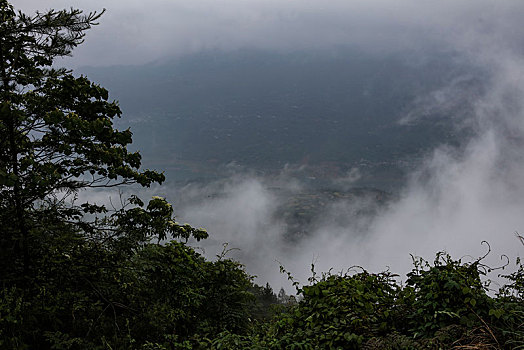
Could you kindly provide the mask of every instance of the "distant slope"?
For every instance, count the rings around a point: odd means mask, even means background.
[[[411,110],[413,101],[469,70],[462,65],[457,64],[451,56],[419,57],[379,57],[346,50],[327,53],[302,52],[293,54],[282,54],[254,51],[243,51],[232,53],[211,52],[144,66],[123,66],[100,68],[83,67],[80,71],[109,89],[121,105],[128,119],[122,120],[122,126],[131,126],[135,136],[135,144],[157,165],[168,167],[190,163],[194,169],[203,164],[213,167],[231,162],[260,169],[280,169],[285,163],[314,166],[323,163],[336,164],[337,171],[343,171],[361,163],[395,167],[398,162],[420,154],[437,144],[445,142],[454,143],[459,139],[449,121],[450,115],[437,115],[409,125],[399,125],[398,120]]]

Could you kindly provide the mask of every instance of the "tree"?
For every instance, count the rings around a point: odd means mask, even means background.
[[[0,221],[2,228],[0,239],[1,253],[5,258],[1,267],[5,279],[7,269],[11,276],[29,275],[31,267],[31,248],[44,228],[40,226],[43,218],[52,215],[65,222],[76,225],[72,230],[86,234],[94,234],[100,240],[126,235],[124,230],[115,228],[126,220],[136,227],[141,225],[141,240],[148,234],[165,238],[167,234],[186,237],[193,234],[200,238],[206,237],[205,232],[176,224],[172,219],[172,210],[168,202],[160,198],[154,198],[144,210],[144,203],[135,197],[126,204],[134,206],[119,210],[111,216],[89,223],[84,214],[94,215],[108,212],[104,206],[85,203],[66,205],[66,199],[71,199],[80,189],[108,187],[137,183],[146,186],[164,181],[164,174],[149,170],[140,171],[141,157],[138,152],[128,152],[127,147],[132,141],[131,130],[118,131],[113,126],[113,119],[122,115],[118,103],[109,100],[108,91],[82,76],[76,77],[69,70],[52,68],[53,61],[58,57],[69,55],[74,47],[83,42],[86,31],[96,24],[103,12],[85,14],[75,9],[57,11],[53,10],[29,16],[15,10],[7,0],[0,0],[0,136]]]
[[[155,276],[149,275],[151,263],[145,258],[148,252],[171,253],[170,247],[178,247],[172,254],[180,264],[175,266],[158,266],[158,271],[168,271],[166,283],[178,288],[177,279],[185,274],[194,277],[190,284],[203,279],[192,270],[183,271],[193,260],[204,263],[203,259],[193,259],[194,250],[176,241],[170,246],[151,244],[151,238],[165,239],[170,237],[203,239],[207,237],[207,232],[174,222],[172,206],[162,197],[154,197],[146,204],[135,195],[123,200],[120,208],[107,208],[103,205],[79,202],[77,194],[81,189],[106,188],[132,184],[147,186],[164,181],[164,175],[154,171],[140,169],[141,157],[139,153],[126,150],[133,138],[130,130],[119,131],[113,127],[113,120],[122,114],[117,103],[109,100],[108,91],[82,76],[76,77],[69,70],[52,68],[56,58],[70,54],[73,48],[82,43],[86,31],[94,25],[102,13],[84,14],[78,10],[49,11],[29,16],[15,10],[7,0],[0,0],[0,348],[106,348],[110,342],[124,348],[131,347],[131,329],[126,333],[121,326],[127,323],[136,326],[134,337],[151,339],[155,337],[137,331],[141,322],[149,324],[142,316],[149,310],[152,318],[167,319],[179,300],[153,301],[154,293],[169,295],[172,291],[146,290],[147,286],[154,285]],[[240,279],[249,282],[247,274],[240,274]],[[159,305],[157,312],[148,308]],[[188,320],[181,318],[180,325]]]

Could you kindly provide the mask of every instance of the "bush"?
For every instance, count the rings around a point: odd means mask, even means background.
[[[300,291],[302,299],[297,305],[290,307],[288,311],[281,314],[274,326],[274,337],[279,338],[278,347],[317,348],[341,348],[346,349],[358,347],[369,338],[392,331],[395,327],[396,323],[398,287],[389,273],[371,274],[365,271],[354,275],[335,275],[327,274],[319,281],[311,285],[303,287]]]
[[[412,300],[411,305],[413,309],[410,318],[411,331],[415,337],[432,336],[438,330],[450,325],[459,324],[470,328],[482,325],[482,319],[489,317],[488,313],[493,305],[493,300],[487,294],[486,289],[481,280],[478,260],[470,264],[464,264],[459,260],[454,260],[448,255],[442,252],[437,254],[433,266],[421,259],[414,259],[414,269],[408,274],[407,287],[404,294]]]

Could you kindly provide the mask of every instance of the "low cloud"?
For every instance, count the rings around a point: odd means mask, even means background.
[[[381,0],[360,0],[356,1],[334,0],[328,2],[317,0],[294,1],[266,0],[243,1],[239,0],[188,0],[172,1],[162,0],[142,1],[114,0],[110,2],[99,0],[86,1],[56,0],[17,0],[14,6],[29,13],[51,7],[57,9],[74,7],[83,9],[87,12],[107,8],[107,13],[100,19],[100,25],[89,32],[86,42],[75,51],[73,60],[67,60],[68,65],[91,65],[140,64],[175,56],[186,55],[206,50],[232,51],[243,48],[286,51],[309,50],[327,50],[342,46],[355,46],[382,54],[403,52],[408,56],[432,55],[437,47],[446,50],[470,50],[486,42],[479,42],[479,32],[494,46],[511,38],[514,50],[522,50],[522,37],[514,29],[520,26],[524,5],[517,1],[503,0],[495,2],[486,0],[474,1],[458,0],[428,1],[404,0],[393,2]]]
[[[257,275],[259,284],[268,281],[275,288],[285,287],[290,290],[286,277],[279,274],[279,262],[300,281],[306,283],[311,263],[315,263],[317,271],[342,271],[356,264],[375,272],[388,268],[403,275],[411,269],[411,253],[431,260],[437,251],[445,250],[457,258],[468,255],[478,257],[485,253],[486,247],[480,244],[488,240],[494,252],[485,261],[492,266],[499,266],[501,253],[516,258],[524,249],[513,234],[524,229],[524,220],[521,214],[524,210],[524,168],[521,156],[508,159],[508,155],[498,142],[498,136],[492,131],[487,131],[470,142],[462,152],[444,147],[437,149],[413,175],[398,199],[392,200],[385,206],[378,206],[375,198],[357,198],[334,201],[326,206],[306,229],[311,231],[294,242],[286,237],[287,227],[284,221],[275,219],[282,204],[281,198],[271,191],[263,179],[237,177],[219,186],[212,184],[199,188],[195,187],[183,189],[177,196],[187,202],[179,205],[178,215],[184,220],[209,229],[211,238],[199,244],[210,258],[221,252],[223,243],[228,242],[230,248],[239,248],[229,254],[246,264],[248,272]]]

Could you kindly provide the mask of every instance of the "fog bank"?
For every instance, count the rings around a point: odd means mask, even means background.
[[[247,176],[235,177],[217,190],[213,184],[199,188],[183,189],[177,193],[183,200],[202,198],[202,192],[221,193],[216,197],[209,197],[181,207],[178,216],[195,225],[209,228],[212,239],[201,244],[210,255],[222,241],[240,249],[230,254],[245,263],[249,272],[258,276],[260,284],[269,281],[276,289],[285,284],[285,276],[279,275],[278,266],[280,262],[300,281],[306,283],[311,263],[315,263],[317,271],[340,271],[356,264],[375,272],[389,269],[403,275],[411,269],[411,253],[432,260],[436,252],[445,250],[457,258],[473,259],[484,255],[487,248],[480,243],[487,240],[493,251],[484,262],[492,266],[499,266],[501,253],[516,258],[524,249],[514,234],[524,230],[524,164],[522,148],[524,141],[524,62],[512,43],[490,45],[492,37],[487,36],[483,45],[468,53],[472,64],[477,64],[490,72],[489,84],[475,94],[461,100],[460,95],[435,93],[419,97],[433,108],[452,113],[451,105],[459,105],[462,112],[453,120],[460,128],[469,128],[472,136],[456,148],[443,144],[436,148],[410,176],[398,197],[364,220],[355,207],[369,205],[358,201],[340,201],[327,206],[309,234],[290,244],[284,240],[285,223],[273,220],[279,207],[278,198],[268,188],[267,179]],[[425,114],[414,109],[409,122],[415,122]],[[454,81],[442,90],[453,88]],[[294,182],[292,191],[301,188]],[[345,215],[345,220],[334,219]],[[476,43],[484,42],[477,38]]]

